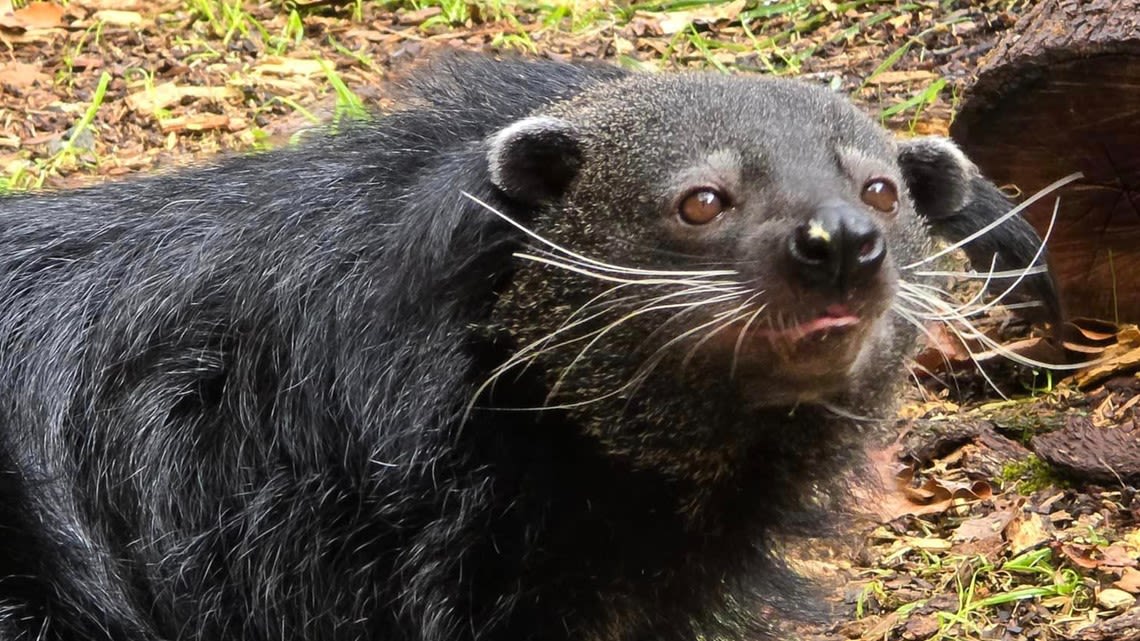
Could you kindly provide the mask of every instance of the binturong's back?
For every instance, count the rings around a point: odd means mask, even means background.
[[[0,639],[81,640],[682,641],[702,635],[761,638],[774,629],[751,604],[771,598],[767,536],[778,527],[813,517],[808,502],[857,450],[862,425],[888,416],[916,335],[906,299],[936,234],[958,240],[996,220],[1011,207],[950,142],[936,137],[899,141],[827,89],[795,81],[700,74],[639,75],[606,66],[448,54],[422,64],[398,86],[399,108],[285,148],[86,189],[0,198],[0,585]],[[1026,224],[1016,217],[990,232],[971,258],[1005,270],[1034,264],[1038,240]],[[1048,273],[1027,277],[1024,288],[1057,310]]]

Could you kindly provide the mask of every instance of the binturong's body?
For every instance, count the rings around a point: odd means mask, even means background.
[[[784,80],[698,75],[631,75],[610,67],[444,56],[406,82],[403,107],[364,125],[288,148],[155,177],[57,194],[3,198],[0,209],[0,639],[186,640],[667,641],[764,627],[744,615],[764,578],[766,533],[804,512],[802,500],[838,469],[858,432],[855,418],[886,417],[915,337],[896,295],[931,245],[930,228],[961,238],[1010,208],[948,141],[897,141],[829,90]],[[1016,218],[985,236],[1000,268],[1031,263],[1038,245],[1032,231]],[[1056,310],[1047,275],[1026,282]]]

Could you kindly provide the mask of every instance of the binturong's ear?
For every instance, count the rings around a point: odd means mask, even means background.
[[[1011,210],[1014,205],[997,187],[983,177],[977,168],[951,140],[940,137],[923,137],[900,142],[898,160],[918,213],[927,219],[934,233],[952,243],[957,243],[980,231]],[[1017,311],[1029,321],[1054,323],[1055,328],[1064,318],[1053,274],[1049,269],[1044,251],[1034,260],[1042,241],[1031,225],[1018,215],[1014,215],[962,246],[975,271],[985,274],[993,267],[994,272],[1035,269],[1022,279],[1019,285],[1003,299],[1003,303],[1024,303]],[[987,288],[991,293],[1002,294],[1014,282],[1015,278],[993,278]]]
[[[576,176],[582,162],[582,147],[578,132],[569,122],[552,117],[536,116],[520,120],[498,131],[490,137],[487,158],[492,183],[509,196],[528,204],[537,204],[559,199]]]

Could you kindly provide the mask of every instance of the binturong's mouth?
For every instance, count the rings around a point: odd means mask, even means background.
[[[758,337],[763,337],[775,342],[795,343],[808,338],[848,332],[858,326],[861,321],[860,317],[850,311],[846,305],[834,304],[827,307],[822,313],[805,321],[800,322],[784,328],[760,329],[754,330],[753,334]]]
[[[825,397],[848,388],[853,370],[869,350],[873,353],[884,315],[878,304],[825,303],[805,315],[803,308],[759,319],[750,327],[731,328],[710,352],[717,350],[731,363],[732,378],[741,386],[750,402],[766,405],[801,402]]]

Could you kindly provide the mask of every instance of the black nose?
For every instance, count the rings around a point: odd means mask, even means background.
[[[788,241],[788,251],[795,269],[808,286],[832,288],[844,293],[852,287],[862,284],[877,272],[883,261],[886,252],[884,240],[878,228],[869,216],[845,204],[836,203],[821,206],[809,220],[795,229]]]

